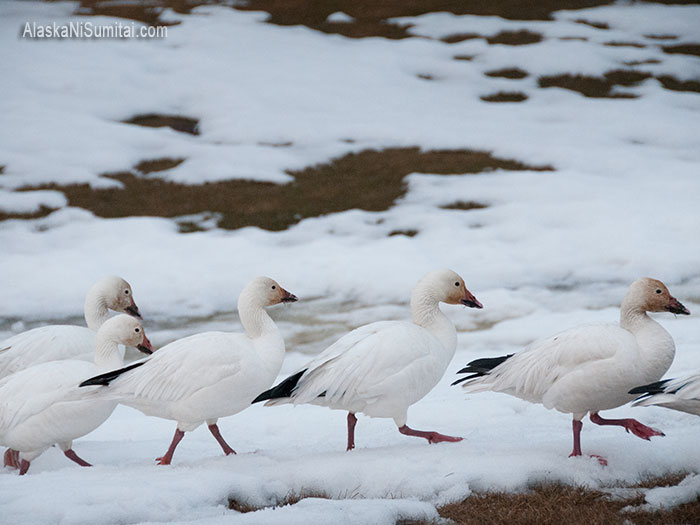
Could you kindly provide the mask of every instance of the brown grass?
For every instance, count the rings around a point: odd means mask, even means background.
[[[456,55],[452,58],[455,60],[464,61],[470,61],[474,59],[475,57],[475,55]]]
[[[700,82],[691,80],[685,81],[681,81],[671,76],[667,75],[663,75],[656,77],[662,84],[664,88],[671,90],[678,91],[691,92],[700,93]]]
[[[182,158],[172,159],[174,158],[158,158],[160,159],[145,160],[140,162],[134,166],[134,169],[143,174],[147,174],[155,172],[165,171],[173,168],[181,164],[186,159]]]
[[[196,135],[200,134],[197,129],[198,120],[187,117],[172,115],[148,114],[137,115],[129,119],[122,121],[124,123],[137,125],[147,127],[168,127],[176,131]]]
[[[610,41],[609,42],[605,42],[604,45],[610,47],[625,47],[640,48],[644,48],[647,46],[645,45],[640,43],[632,42]]]
[[[446,205],[441,206],[442,209],[459,210],[468,211],[466,210],[483,209],[489,207],[485,204],[473,201],[456,201],[456,202]]]
[[[441,38],[440,40],[446,43],[451,44],[458,43],[464,41],[473,39],[482,38],[482,36],[478,34],[474,33],[455,33],[457,34],[452,34]]]
[[[675,91],[700,92],[700,82],[694,81],[681,81],[670,75],[662,75],[654,77],[651,73],[632,70],[613,70],[605,73],[603,77],[597,77],[567,74],[555,76],[543,76],[538,79],[539,86],[543,88],[556,87],[577,91],[587,97],[598,98],[637,98],[635,94],[621,93],[611,93],[612,88],[617,85],[628,87],[637,85],[641,81],[651,78],[657,78],[664,88]],[[634,65],[646,63],[657,63],[651,60],[640,62],[628,63]]]
[[[645,34],[644,37],[649,39],[660,40],[671,40],[678,39],[678,35],[664,34]]]
[[[4,212],[0,210],[0,222],[5,220],[18,219],[22,220],[35,219],[44,217],[48,215],[56,209],[48,207],[41,204],[40,209],[35,212],[27,213],[20,213]]]
[[[603,491],[591,490],[580,487],[555,484],[541,484],[524,493],[489,492],[481,494],[475,494],[461,502],[449,505],[438,509],[441,516],[461,525],[494,525],[498,524],[539,525],[583,524],[588,525],[621,525],[626,524],[645,525],[678,524],[700,524],[700,501],[691,502],[666,511],[645,512],[641,511],[620,513],[621,509],[630,505],[639,505],[643,503],[643,496],[632,493],[629,499],[615,500],[607,497]],[[647,480],[631,488],[637,488],[673,485],[678,484],[686,475],[681,474]]]
[[[489,102],[501,103],[506,102],[521,102],[527,100],[528,96],[521,92],[507,92],[499,91],[499,92],[492,94],[479,97],[484,101]]]
[[[628,498],[610,498],[604,490],[592,490],[577,486],[547,483],[537,485],[522,493],[492,492],[473,494],[461,502],[444,506],[438,509],[441,518],[458,525],[605,525],[642,525],[695,524],[700,523],[700,500],[675,507],[669,510],[621,512],[622,509],[631,505],[637,506],[644,503],[644,496],[632,489]],[[327,493],[303,490],[301,493],[290,493],[282,499],[267,506],[253,506],[231,497],[228,501],[228,509],[243,513],[295,504],[306,498],[331,498]],[[675,473],[663,477],[646,479],[639,483],[626,488],[633,489],[677,485],[688,473]],[[404,522],[414,525],[433,525],[433,523],[413,520]]]
[[[313,498],[332,499],[326,494],[319,491],[303,491],[301,494],[290,492],[282,499],[273,504],[266,506],[255,506],[239,501],[234,498],[228,498],[228,508],[237,512],[244,513],[252,512],[260,510],[264,508],[276,508],[295,504],[306,498]]]
[[[685,54],[692,55],[700,57],[700,44],[679,44],[681,45],[666,46],[662,46],[662,50],[668,54]]]
[[[408,30],[409,26],[388,22],[389,17],[416,16],[431,12],[444,11],[453,13],[494,16],[518,20],[550,20],[554,10],[584,8],[610,4],[614,0],[540,0],[536,2],[524,2],[520,0],[491,0],[487,2],[457,2],[452,0],[327,0],[250,0],[236,4],[233,8],[243,10],[264,11],[270,14],[266,22],[281,25],[303,25],[323,32],[339,34],[354,38],[378,36],[395,39],[412,37]],[[141,21],[154,25],[163,23],[159,17],[165,8],[170,8],[179,13],[188,14],[193,8],[203,5],[229,5],[225,0],[151,0],[147,2],[122,3],[102,0],[80,0],[76,12],[82,15],[92,16],[97,15],[112,16]],[[337,11],[342,11],[356,19],[349,23],[326,22],[327,17]]]
[[[487,42],[490,44],[499,44],[516,46],[519,45],[527,45],[537,43],[541,41],[543,37],[540,33],[536,33],[525,30],[519,31],[503,31],[493,36],[487,38]]]
[[[591,21],[583,19],[577,19],[573,21],[576,23],[587,25],[601,30],[609,30],[610,28],[611,27],[607,24],[608,23]]]
[[[528,72],[518,68],[502,68],[504,69],[493,70],[486,72],[485,75],[489,77],[499,78],[516,79],[520,79],[528,77]]]
[[[283,230],[305,218],[357,208],[370,211],[386,210],[407,191],[403,178],[410,173],[459,174],[475,174],[499,169],[510,170],[552,170],[552,166],[529,166],[517,161],[495,157],[487,152],[467,150],[446,150],[424,151],[414,147],[360,151],[302,170],[288,172],[295,180],[284,185],[246,180],[228,180],[220,182],[188,185],[171,182],[158,177],[144,177],[139,175],[136,168],[147,169],[175,163],[181,159],[160,159],[139,163],[134,170],[104,175],[122,183],[123,187],[95,189],[86,184],[60,186],[53,184],[22,189],[51,189],[64,192],[71,206],[87,209],[101,217],[149,216],[172,217],[210,212],[220,214],[219,228],[234,229],[246,226],[257,226],[270,230]],[[185,225],[186,231],[196,231],[191,225]]]

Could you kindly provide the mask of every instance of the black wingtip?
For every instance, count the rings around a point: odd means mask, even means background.
[[[653,383],[633,388],[627,393],[636,395],[641,394],[640,399],[665,392],[665,387],[671,379],[666,379]]]
[[[92,386],[107,386],[112,381],[124,373],[145,364],[145,361],[141,361],[120,369],[111,371],[88,379],[79,384],[79,387]]]
[[[475,360],[469,363],[463,368],[456,373],[459,374],[471,374],[471,375],[461,378],[453,382],[450,386],[454,386],[465,381],[489,374],[492,370],[514,355],[513,353],[508,355],[492,358],[483,358]]]
[[[307,369],[305,369],[287,378],[275,386],[257,396],[252,402],[253,403],[274,399],[290,397],[294,391],[300,379]]]

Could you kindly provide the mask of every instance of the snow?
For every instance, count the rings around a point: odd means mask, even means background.
[[[426,271],[447,266],[459,272],[485,309],[443,308],[459,329],[458,353],[439,386],[409,411],[410,426],[466,437],[462,443],[433,445],[398,434],[392,422],[359,417],[355,452],[345,453],[345,414],[317,407],[253,407],[218,424],[239,455],[225,458],[205,427],[185,436],[170,468],[152,465],[171,440],[175,425],[121,406],[101,428],[76,442],[76,451],[96,466],[82,470],[53,448],[35,461],[23,479],[8,470],[0,472],[0,505],[7,522],[62,523],[377,522],[435,518],[435,507],[487,489],[521,490],[542,479],[597,487],[636,482],[644,476],[698,470],[696,418],[660,408],[611,410],[608,417],[635,417],[667,434],[648,443],[616,429],[584,423],[582,450],[607,456],[607,469],[588,457],[570,459],[570,417],[499,394],[466,395],[449,385],[467,361],[516,351],[531,341],[578,324],[616,321],[620,301],[631,281],[645,275],[661,278],[693,316],[654,315],[676,339],[677,355],[668,378],[699,369],[700,254],[698,93],[667,91],[654,79],[619,90],[640,95],[635,99],[591,99],[569,90],[537,87],[537,76],[567,73],[599,76],[632,60],[661,60],[634,69],[686,79],[700,78],[700,60],[695,56],[665,54],[660,45],[697,42],[700,7],[627,4],[555,13],[554,21],[519,21],[438,13],[393,20],[428,38],[355,40],[302,28],[265,25],[266,14],[203,6],[186,15],[168,11],[168,38],[150,40],[34,40],[17,38],[23,22],[78,22],[74,2],[0,2],[0,41],[6,73],[0,80],[0,212],[33,213],[43,206],[59,209],[43,219],[0,221],[0,275],[4,284],[0,312],[0,338],[50,322],[80,323],[85,291],[101,276],[117,273],[130,281],[154,346],[203,330],[241,330],[234,308],[239,291],[254,275],[268,274],[301,298],[297,304],[271,309],[290,348],[281,375],[289,374],[349,329],[378,319],[406,319],[410,289]],[[100,174],[129,169],[142,160],[169,157],[187,159],[174,169],[151,175],[186,184],[241,178],[287,184],[293,171],[356,151],[406,146],[428,149],[474,149],[533,165],[552,165],[555,171],[495,171],[474,175],[409,174],[406,195],[384,212],[352,210],[307,219],[281,233],[252,228],[224,232],[204,213],[205,231],[180,235],[176,219],[145,217],[103,219],[69,205],[59,191],[12,191],[18,187],[89,182],[94,188],[120,184]],[[146,112],[197,118],[199,136],[120,122]],[[438,39],[450,34],[475,32],[485,37],[524,29],[543,34],[542,42],[523,46],[489,45],[483,37],[449,45]],[[646,492],[648,505],[673,505],[697,495],[697,477],[691,474],[679,487]],[[336,499],[308,498],[295,505],[241,514],[226,509],[228,497],[253,506],[274,505],[291,493],[329,496]],[[523,91],[529,100],[516,104],[488,104],[478,97],[499,91]],[[486,77],[484,72],[515,65],[530,74],[520,81]],[[486,208],[464,211],[440,208],[459,200],[481,202]],[[608,31],[573,22],[579,19],[608,23]],[[610,41],[643,43],[644,48],[604,46]],[[648,34],[677,34],[677,40],[649,40]],[[416,229],[415,237],[389,236],[390,231]],[[112,23],[113,18],[91,17],[92,23]],[[472,61],[453,60],[459,54],[476,55]]]

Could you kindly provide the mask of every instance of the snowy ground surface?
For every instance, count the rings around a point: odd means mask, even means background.
[[[97,466],[81,470],[54,449],[41,456],[23,479],[8,470],[0,472],[0,520],[9,523],[273,523],[393,523],[400,518],[435,518],[435,507],[486,489],[522,490],[535,481],[552,480],[598,487],[636,481],[645,476],[700,469],[697,441],[700,419],[666,410],[619,408],[608,415],[636,417],[667,434],[648,443],[615,428],[583,426],[583,451],[607,456],[607,469],[590,458],[567,459],[571,446],[570,417],[501,394],[466,395],[449,385],[459,367],[474,358],[514,352],[534,339],[580,323],[617,321],[617,307],[630,281],[645,275],[661,278],[694,315],[690,317],[655,316],[674,335],[678,354],[668,376],[700,369],[700,177],[700,93],[666,90],[656,78],[616,90],[639,98],[589,98],[570,90],[537,87],[537,76],[571,73],[598,76],[632,61],[655,60],[636,69],[686,80],[700,79],[700,57],[665,53],[660,46],[699,43],[700,6],[627,5],[556,13],[554,22],[523,22],[436,13],[399,21],[424,38],[354,40],[298,27],[263,24],[266,15],[220,7],[198,8],[190,15],[167,14],[167,19],[180,21],[164,40],[33,40],[17,38],[24,23],[76,22],[75,3],[0,2],[0,43],[4,73],[0,79],[0,212],[25,214],[46,206],[60,209],[43,219],[0,221],[1,338],[49,322],[80,323],[84,292],[101,276],[114,273],[130,280],[154,345],[207,329],[240,330],[234,308],[238,292],[253,275],[269,274],[302,300],[272,311],[289,343],[283,376],[349,329],[374,320],[405,318],[411,285],[428,270],[447,266],[459,272],[485,309],[443,308],[460,330],[457,355],[440,385],[409,412],[409,425],[465,436],[462,443],[434,445],[400,435],[391,421],[359,418],[356,450],[345,454],[345,414],[316,407],[253,408],[219,423],[238,456],[225,458],[205,427],[185,436],[170,467],[155,467],[152,460],[167,448],[175,425],[120,406],[104,426],[75,443],[76,451]],[[13,191],[30,184],[86,182],[97,187],[118,183],[99,174],[124,170],[146,158],[185,157],[183,164],[158,176],[190,184],[236,178],[288,183],[292,171],[354,151],[397,146],[485,150],[532,165],[552,165],[554,172],[498,171],[477,175],[409,175],[407,195],[383,213],[354,210],[308,219],[280,233],[251,228],[180,234],[174,220],[144,217],[105,220],[69,206],[60,191]],[[163,128],[142,128],[119,122],[145,112],[197,117],[201,134],[194,136]],[[524,29],[544,35],[540,42],[522,46],[494,45],[481,38],[450,44],[438,39],[456,33],[493,34]],[[324,494],[336,499],[307,499],[296,505],[241,514],[226,509],[227,497],[255,506],[272,505],[290,493]],[[649,506],[692,499],[700,490],[696,476],[674,489],[650,491]],[[522,103],[487,103],[479,97],[500,91],[521,91],[529,97]],[[485,71],[516,66],[531,75],[520,80],[486,77]],[[457,200],[484,202],[487,208],[465,211],[440,208]],[[576,22],[578,18],[610,25],[607,31]],[[387,235],[396,230],[418,229],[414,237]],[[610,40],[644,46],[605,46]],[[673,35],[666,41],[648,35]]]

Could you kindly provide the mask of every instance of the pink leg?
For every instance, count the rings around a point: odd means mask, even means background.
[[[621,426],[625,428],[627,432],[631,432],[638,437],[647,440],[654,436],[666,436],[663,432],[644,425],[641,423],[633,419],[604,419],[597,413],[590,413],[590,420],[594,423],[600,425],[610,425]]]
[[[226,442],[222,436],[216,423],[211,425],[208,425],[209,430],[218,442],[224,451],[225,455],[236,454],[235,450],[232,449]]]
[[[574,457],[582,455],[580,444],[580,435],[583,425],[582,421],[573,419],[572,423],[573,431],[573,450],[569,457]],[[607,466],[607,461],[604,457],[597,455],[591,455],[590,457],[595,457],[602,466]]]
[[[357,422],[357,419],[354,413],[349,412],[347,418],[347,447],[346,451],[349,451],[355,448],[354,439],[354,432],[355,426]]]
[[[93,466],[78,456],[72,449],[69,449],[64,452],[64,455],[73,461],[81,466],[86,467]]]
[[[430,432],[414,430],[405,425],[398,429],[401,434],[412,436],[421,437],[427,439],[429,443],[450,442],[459,442],[464,438],[450,436],[441,434],[436,432]]]
[[[22,459],[20,463],[20,466],[19,475],[24,475],[28,471],[30,464],[30,462],[26,460]]]
[[[4,466],[9,467],[16,469],[20,468],[19,452],[16,450],[8,448],[4,454]]]
[[[164,456],[155,459],[159,465],[170,465],[175,449],[184,436],[185,432],[176,429],[174,436],[169,448]]]
[[[583,424],[582,421],[572,420],[573,434],[573,450],[569,457],[576,456],[581,456],[582,454],[580,444],[580,435]]]

